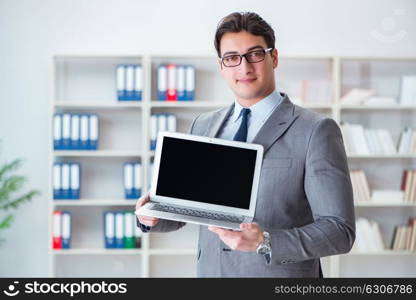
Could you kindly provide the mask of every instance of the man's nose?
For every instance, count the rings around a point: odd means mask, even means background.
[[[241,62],[240,66],[239,66],[242,73],[246,74],[253,71],[253,67],[252,63],[249,63],[246,58],[247,57],[243,57]]]

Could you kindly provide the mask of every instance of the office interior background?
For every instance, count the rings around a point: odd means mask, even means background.
[[[280,61],[277,71],[277,89],[288,94],[297,103],[332,117],[342,126],[353,180],[357,222],[357,241],[351,253],[322,259],[326,277],[404,277],[416,275],[415,228],[411,219],[416,216],[415,174],[416,163],[415,134],[411,129],[416,127],[416,2],[411,0],[319,0],[263,1],[231,0],[219,1],[61,0],[0,0],[0,166],[22,157],[24,163],[15,173],[27,177],[27,182],[17,195],[36,189],[40,194],[16,210],[0,211],[0,221],[11,211],[15,216],[10,228],[0,230],[0,277],[90,277],[195,277],[197,227],[190,225],[174,233],[137,236],[132,249],[109,249],[105,248],[103,215],[107,212],[125,212],[134,210],[135,200],[125,200],[124,179],[125,163],[136,162],[143,193],[148,185],[153,155],[151,140],[153,115],[172,114],[177,131],[186,132],[193,118],[199,114],[232,103],[233,97],[218,73],[213,42],[216,26],[221,18],[234,11],[252,11],[261,15],[275,30]],[[98,150],[54,150],[53,121],[56,113],[98,116]],[[158,67],[162,64],[194,66],[195,93],[194,100],[169,103],[158,100]],[[53,200],[53,172],[55,163],[80,163],[80,200]],[[141,101],[117,101],[116,69],[119,64],[141,65]],[[69,212],[71,227],[70,249],[52,249],[54,211]]]

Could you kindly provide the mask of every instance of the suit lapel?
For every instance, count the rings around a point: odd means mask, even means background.
[[[279,105],[261,128],[251,143],[259,144],[263,145],[264,149],[264,153],[268,150],[273,143],[280,138],[283,134],[292,124],[296,119],[299,115],[294,113],[294,109],[295,107],[286,94]]]
[[[265,123],[261,128],[253,140],[252,143],[264,145],[264,154],[275,141],[279,139],[287,129],[291,126],[298,116],[294,111],[295,106],[284,93],[282,101]],[[234,102],[233,104],[215,113],[211,120],[206,132],[205,131],[204,136],[212,137],[216,137],[231,113],[233,112],[234,106]]]
[[[225,122],[228,118],[229,116],[232,112],[234,108],[234,103],[228,107],[225,108],[220,110],[221,111],[216,112],[212,118],[207,130],[204,135],[210,137],[217,137],[219,131],[223,126]]]

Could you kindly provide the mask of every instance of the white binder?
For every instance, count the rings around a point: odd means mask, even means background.
[[[117,212],[115,215],[115,240],[116,248],[124,248],[124,214],[121,212]]]
[[[65,113],[64,115],[63,113],[62,131],[62,135],[63,145],[62,149],[70,149],[71,127],[71,115],[67,113]]]
[[[79,199],[80,193],[80,166],[78,163],[74,163],[70,165],[70,178],[71,198],[73,199]]]
[[[54,117],[53,122],[54,126],[53,130],[54,140],[54,149],[56,150],[60,150],[62,147],[62,115],[60,114],[55,114]]]
[[[127,65],[126,68],[126,99],[124,100],[133,100],[133,95],[135,81],[134,83],[134,75],[135,69],[133,65]]]
[[[61,165],[62,169],[62,198],[65,199],[70,199],[69,195],[70,179],[70,167],[68,163],[64,163]]]
[[[89,149],[92,150],[96,150],[98,147],[99,127],[98,120],[98,116],[95,114],[93,114],[89,116]]]
[[[79,115],[75,114],[73,114],[71,118],[71,149],[79,149],[80,127],[80,120]]]
[[[142,185],[142,181],[141,170],[142,172],[141,164],[139,163],[135,163],[134,166],[134,184],[135,196],[136,198],[140,197]]]
[[[176,116],[173,114],[168,114],[167,117],[167,130],[172,132],[176,132]]]
[[[54,199],[61,199],[62,196],[61,191],[62,186],[61,183],[61,164],[59,163],[54,163],[53,170],[53,189]]]
[[[120,100],[124,100],[125,96],[125,82],[126,84],[125,75],[125,66],[123,65],[118,65],[116,71],[116,77],[117,95],[117,99]]]
[[[71,248],[71,214],[68,212],[63,212],[62,215],[62,247],[63,249],[67,249]]]
[[[88,149],[89,130],[89,120],[88,115],[84,115],[86,114],[80,116],[80,148],[84,150]]]

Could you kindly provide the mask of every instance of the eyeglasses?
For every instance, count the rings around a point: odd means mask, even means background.
[[[256,50],[250,51],[244,54],[232,54],[221,57],[221,61],[224,66],[227,67],[235,67],[241,64],[243,56],[244,57],[245,57],[248,63],[256,63],[260,62],[264,60],[267,53],[274,49],[275,48],[268,48],[266,49]]]

